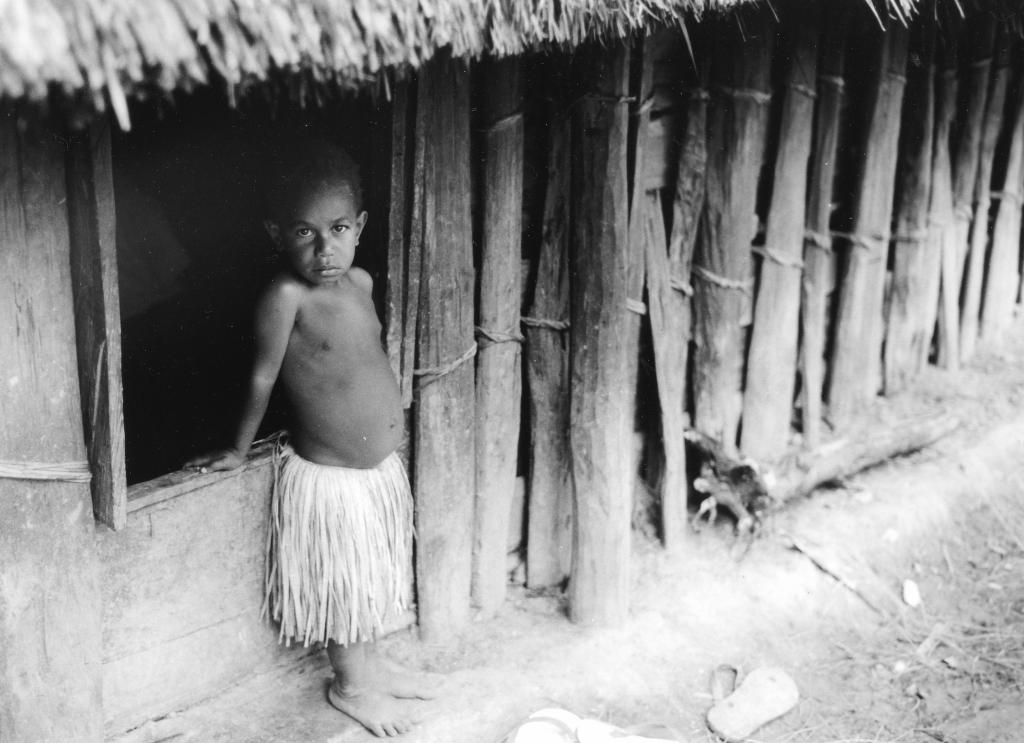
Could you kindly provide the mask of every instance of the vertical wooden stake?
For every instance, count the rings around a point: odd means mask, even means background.
[[[987,270],[984,296],[982,301],[981,336],[986,343],[994,344],[1000,340],[1011,320],[1019,281],[1019,261],[1021,237],[1021,219],[1022,191],[1024,187],[1024,86],[1021,86],[1014,102],[1010,147],[1007,156],[1007,166],[1002,188],[998,195],[999,200],[995,223],[993,227],[991,249]]]
[[[727,20],[720,29],[712,64],[712,97],[708,116],[706,206],[701,225],[701,239],[693,263],[696,349],[694,371],[696,429],[721,442],[727,452],[735,453],[741,405],[744,330],[753,286],[750,250],[758,226],[755,210],[758,180],[762,162],[770,96],[770,73],[775,27],[763,13],[749,17],[743,39],[734,18]]]
[[[957,228],[953,214],[952,169],[950,154],[950,139],[956,108],[958,92],[956,42],[950,39],[945,47],[943,71],[937,100],[931,199],[929,241],[926,253],[929,262],[926,266],[926,277],[933,282],[938,278],[938,296],[935,304],[928,298],[925,332],[929,335],[937,312],[938,323],[937,344],[939,366],[955,370],[959,365],[959,318],[960,272],[957,266],[959,251],[956,242]],[[935,259],[937,271],[930,266]]]
[[[582,91],[573,113],[573,150],[571,267],[574,280],[571,308],[571,441],[577,523],[570,586],[570,616],[573,621],[591,624],[619,624],[627,616],[630,568],[631,474],[628,467],[632,457],[623,443],[629,440],[626,339],[629,317],[627,313],[627,92],[629,53],[622,42],[604,48],[591,47],[577,53],[576,68]]]
[[[127,497],[121,368],[121,324],[118,298],[115,211],[109,122],[101,118],[84,132],[72,135],[67,159],[67,191],[77,342],[79,383],[82,391],[83,419],[92,479],[93,512],[98,520],[116,530],[124,529],[127,518]]]
[[[418,378],[414,430],[414,466],[417,540],[416,559],[417,594],[421,635],[427,640],[449,636],[466,623],[469,617],[475,485],[474,422],[474,282],[472,248],[469,107],[469,73],[465,62],[441,55],[428,62],[420,71],[417,96],[417,163],[422,156],[423,187],[416,190],[414,227],[422,228],[422,271],[420,280],[416,373]]]
[[[869,118],[866,152],[856,192],[856,211],[853,240],[839,290],[835,347],[828,395],[832,419],[840,424],[849,420],[864,403],[877,392],[877,366],[880,356],[882,322],[881,315],[895,182],[897,154],[907,55],[907,31],[894,23],[877,42],[879,51],[876,83],[868,102]]]
[[[926,332],[922,318],[925,308],[924,250],[928,232],[928,219],[933,157],[935,88],[934,81],[935,25],[931,23],[917,24],[913,41],[915,52],[907,73],[908,83],[901,136],[899,178],[893,252],[893,268],[884,359],[884,389],[888,395],[904,389],[919,371],[923,351],[931,341],[931,331]]]
[[[507,549],[510,513],[515,486],[520,424],[521,386],[520,309],[521,287],[521,228],[523,177],[523,132],[519,58],[511,57],[484,65],[484,112],[487,128],[480,198],[483,206],[483,230],[479,271],[478,358],[476,389],[476,522],[473,594],[475,603],[486,614],[492,613],[504,602],[507,579]]]
[[[789,441],[795,383],[806,206],[806,177],[814,124],[814,102],[820,32],[818,18],[809,16],[802,19],[789,63],[774,173],[773,196],[767,222],[766,242],[761,254],[760,277],[748,358],[743,414],[742,451],[758,461],[774,461],[785,453]]]
[[[550,63],[554,69],[549,79],[548,129],[549,133],[547,179],[541,241],[532,304],[523,323],[526,337],[527,379],[530,426],[530,463],[528,497],[527,554],[527,586],[538,587],[559,584],[570,572],[572,546],[572,475],[569,439],[569,355],[568,332],[570,308],[569,265],[569,207],[571,163],[571,128],[566,106],[563,57],[553,57]]]
[[[407,170],[407,159],[410,147],[415,145],[409,141],[410,85],[407,80],[395,82],[391,104],[390,180],[388,228],[387,286],[385,300],[385,323],[387,330],[387,349],[392,368],[399,381],[404,407],[409,407],[412,400],[416,305],[419,291],[409,294],[410,267],[407,260],[409,249],[409,180]],[[421,170],[417,180],[422,183]],[[418,287],[418,273],[414,279]],[[411,324],[406,324],[407,319],[411,319]]]
[[[803,431],[806,446],[813,449],[820,442],[824,380],[824,363],[829,292],[833,289],[835,266],[830,229],[833,184],[840,127],[840,111],[842,105],[847,23],[841,18],[827,23],[823,39],[823,56],[818,85],[817,119],[813,160],[809,178],[807,213],[807,236],[805,240],[801,314],[803,341],[802,359]]]
[[[965,361],[973,356],[978,341],[981,298],[986,253],[989,241],[989,215],[991,203],[990,193],[994,160],[1003,120],[1005,104],[1010,75],[1010,58],[1012,43],[1008,33],[1004,31],[999,36],[996,45],[994,68],[991,86],[985,109],[979,166],[974,188],[975,207],[964,279],[965,286],[960,318],[961,330],[961,359]]]

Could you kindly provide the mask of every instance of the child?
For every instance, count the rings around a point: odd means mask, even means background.
[[[236,469],[245,460],[276,381],[280,380],[291,408],[290,441],[282,447],[276,468],[272,507],[267,602],[283,638],[325,643],[335,676],[328,693],[330,702],[380,737],[398,735],[410,729],[410,722],[396,698],[429,698],[432,681],[390,664],[375,655],[372,643],[387,616],[403,608],[403,592],[411,564],[412,502],[404,467],[395,450],[403,439],[403,411],[398,387],[381,344],[380,327],[371,297],[372,277],[351,263],[368,215],[362,210],[359,170],[347,154],[322,142],[300,146],[276,172],[266,191],[270,215],[264,225],[285,263],[264,292],[255,309],[255,356],[248,392],[232,447],[189,461],[199,471]]]

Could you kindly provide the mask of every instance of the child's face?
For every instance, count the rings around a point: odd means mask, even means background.
[[[313,285],[324,285],[338,283],[351,267],[360,235],[367,218],[366,211],[358,212],[351,188],[346,182],[320,184],[307,188],[291,204],[286,206],[278,219],[265,222],[267,231],[283,253],[297,276]]]

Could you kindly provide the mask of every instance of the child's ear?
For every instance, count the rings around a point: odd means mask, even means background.
[[[263,225],[267,233],[277,249],[281,249],[281,242],[280,229],[277,223],[270,219],[264,219]]]
[[[356,239],[358,240],[364,227],[365,227],[368,218],[368,214],[364,209],[357,217],[355,221],[356,233]]]

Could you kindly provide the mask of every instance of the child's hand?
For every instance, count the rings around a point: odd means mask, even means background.
[[[185,469],[192,469],[202,473],[213,471],[223,471],[235,469],[243,464],[246,457],[233,448],[218,450],[189,460],[185,465]]]

